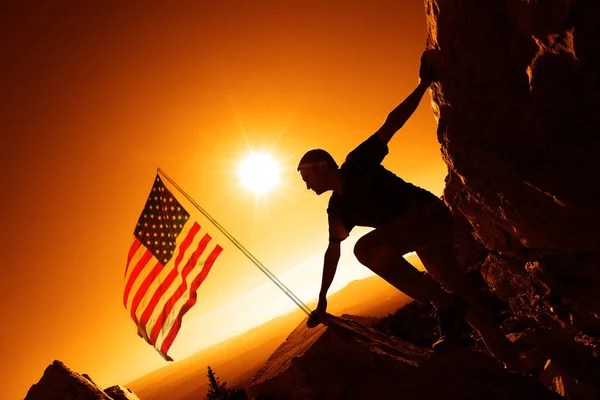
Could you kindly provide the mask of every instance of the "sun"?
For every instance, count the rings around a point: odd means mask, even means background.
[[[253,152],[244,159],[238,166],[238,171],[241,182],[244,186],[258,194],[263,194],[267,192],[278,184],[280,180],[280,165],[270,154],[262,152]]]

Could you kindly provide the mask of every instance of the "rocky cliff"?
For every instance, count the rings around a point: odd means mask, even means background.
[[[544,1],[518,0],[496,1],[427,0],[426,7],[429,34],[427,47],[435,54],[435,70],[440,80],[432,86],[432,103],[438,122],[438,135],[443,157],[449,168],[445,197],[447,203],[468,220],[475,238],[486,249],[485,275],[496,275],[494,269],[509,270],[511,266],[521,271],[537,285],[546,286],[561,296],[578,303],[587,311],[600,312],[600,297],[593,293],[599,286],[600,216],[597,200],[600,195],[600,188],[596,183],[600,171],[597,156],[600,146],[598,127],[600,123],[600,23],[600,3],[593,0],[560,0]],[[490,282],[491,286],[498,286],[499,282]]]
[[[90,377],[85,374],[81,375],[71,370],[60,361],[56,360],[48,366],[39,382],[31,387],[26,396],[25,400],[134,400],[140,399],[128,389],[118,385],[112,386],[103,390],[94,383]]]
[[[600,82],[600,2],[593,0],[513,0],[497,1],[475,0],[425,0],[428,31],[427,45],[438,80],[431,88],[432,104],[438,123],[437,133],[443,157],[449,168],[444,198],[462,224],[457,249],[467,270],[479,274],[494,293],[509,304],[514,314],[512,325],[520,327],[519,341],[524,349],[540,353],[570,371],[576,381],[599,381],[600,373],[597,366],[600,331],[600,253],[599,166]]]

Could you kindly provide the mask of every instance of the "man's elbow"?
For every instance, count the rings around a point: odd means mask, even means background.
[[[386,146],[395,132],[391,132],[391,131],[388,127],[384,126],[376,132],[376,137]]]

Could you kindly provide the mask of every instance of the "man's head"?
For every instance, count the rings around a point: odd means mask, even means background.
[[[312,149],[305,153],[301,159],[298,166],[298,170],[314,167],[321,166],[326,166],[331,167],[337,169],[338,165],[333,158],[327,151],[320,149]]]
[[[328,190],[333,189],[332,181],[337,175],[338,165],[330,154],[324,150],[320,149],[308,150],[301,159],[297,168],[301,175],[304,182],[306,183],[307,189],[315,191],[316,194],[319,195]]]

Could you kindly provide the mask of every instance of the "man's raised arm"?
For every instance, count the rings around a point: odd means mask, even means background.
[[[431,68],[428,64],[426,59],[427,53],[424,52],[421,58],[421,63],[419,73],[420,81],[418,85],[408,97],[400,104],[396,108],[390,112],[386,120],[376,133],[377,137],[385,144],[389,142],[393,136],[406,122],[412,115],[418,106],[424,94],[431,83],[433,78]]]

